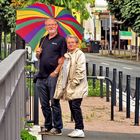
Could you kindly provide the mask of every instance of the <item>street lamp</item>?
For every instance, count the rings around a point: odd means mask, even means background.
[[[96,16],[93,11],[93,8],[96,6],[91,4],[90,3],[91,12],[92,18],[93,16],[94,29],[94,40],[96,40]]]
[[[93,17],[94,29],[94,40],[96,40],[96,15],[95,17],[94,12],[91,12],[91,13]]]
[[[110,48],[109,53],[112,54],[112,17],[110,12],[109,14],[109,23],[110,27],[109,25],[110,29]]]
[[[138,34],[136,32],[136,41],[135,39],[136,43],[136,54],[137,52],[136,57],[136,61],[140,60],[139,59],[139,51],[138,38]]]
[[[111,55],[112,53],[112,19],[111,12],[109,13],[109,17],[110,29],[110,50],[109,51]],[[107,0],[107,2],[112,3],[115,1],[113,0]]]

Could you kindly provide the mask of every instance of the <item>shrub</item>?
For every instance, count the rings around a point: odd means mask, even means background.
[[[29,133],[27,130],[23,129],[21,132],[21,140],[37,140],[37,138]]]
[[[96,85],[94,89],[93,86],[93,80],[88,80],[88,96],[98,96],[96,97],[100,96],[100,81],[98,80],[96,80],[96,84],[94,85]],[[105,86],[103,86],[103,97],[105,94]]]

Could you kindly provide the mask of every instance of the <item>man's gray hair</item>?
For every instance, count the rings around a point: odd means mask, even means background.
[[[78,42],[79,44],[79,40],[77,36],[73,35],[67,35],[66,40],[69,38],[73,38],[77,44]]]
[[[54,18],[47,18],[45,21],[45,25],[48,20],[52,20],[56,22],[56,24],[58,24],[56,19]]]

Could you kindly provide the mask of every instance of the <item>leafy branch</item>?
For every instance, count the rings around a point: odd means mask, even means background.
[[[115,17],[117,20],[122,21],[125,26],[130,27],[131,27],[134,32],[138,33],[139,37],[140,35],[140,0],[107,0],[108,4],[108,8]]]

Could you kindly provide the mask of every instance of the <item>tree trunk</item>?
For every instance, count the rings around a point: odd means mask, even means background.
[[[8,33],[4,32],[4,58],[6,58],[7,54],[7,34]]]
[[[11,35],[11,46],[10,53],[11,53],[16,50],[16,46],[15,41],[16,37],[15,39],[15,32],[11,33],[10,37]]]
[[[2,45],[1,47],[2,41],[2,30],[0,28],[0,60],[2,60],[2,48],[1,50]]]
[[[25,49],[25,41],[18,35],[16,35],[16,49]]]

